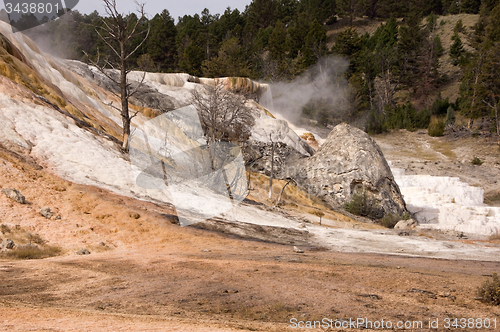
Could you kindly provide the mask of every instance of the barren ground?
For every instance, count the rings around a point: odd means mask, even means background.
[[[93,187],[72,184],[36,167],[35,162],[0,147],[0,187],[17,188],[27,197],[28,205],[19,205],[0,194],[0,223],[8,226],[12,233],[0,234],[1,239],[9,238],[16,229],[38,234],[50,244],[62,247],[63,255],[41,260],[15,260],[0,257],[0,329],[18,331],[291,331],[289,320],[294,317],[300,320],[341,319],[364,317],[375,320],[407,321],[469,317],[495,318],[500,316],[500,308],[484,304],[475,299],[476,288],[491,274],[500,270],[499,263],[491,262],[446,260],[385,255],[340,253],[303,245],[304,253],[295,253],[292,246],[247,239],[191,227],[182,228],[174,224],[173,208],[141,202]],[[493,150],[471,141],[450,142],[414,133],[401,132],[377,138],[388,158],[398,167],[404,166],[410,172],[456,175],[498,191],[494,177],[498,178],[498,157]],[[62,219],[48,220],[39,215],[38,210],[49,205]],[[472,151],[487,162],[479,169],[468,164]],[[93,253],[87,256],[77,256],[74,251],[84,247]]]

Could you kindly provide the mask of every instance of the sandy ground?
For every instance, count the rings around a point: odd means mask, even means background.
[[[27,331],[297,331],[290,326],[290,319],[295,318],[302,321],[328,319],[340,321],[365,317],[372,320],[409,321],[426,321],[433,319],[482,317],[492,319],[500,315],[500,308],[483,304],[476,299],[476,288],[493,273],[500,270],[500,263],[477,260],[453,260],[405,256],[404,251],[398,255],[336,252],[312,245],[299,244],[304,253],[295,253],[292,244],[281,244],[266,240],[253,240],[194,227],[180,227],[175,224],[174,210],[168,206],[142,202],[93,187],[69,183],[43,170],[38,170],[33,161],[0,148],[0,184],[2,188],[17,188],[27,197],[28,205],[19,205],[0,194],[0,223],[36,233],[53,245],[60,245],[63,249],[62,255],[41,260],[14,260],[0,257],[0,330]],[[47,220],[38,214],[39,209],[48,205],[63,218]],[[92,255],[80,256],[74,252],[85,246]],[[494,240],[484,244],[494,250],[500,241]],[[390,157],[398,155],[398,147],[394,147]],[[457,249],[467,240],[456,241]],[[381,139],[384,151],[390,151]],[[479,181],[490,181],[477,175]],[[0,233],[2,239],[10,237]]]

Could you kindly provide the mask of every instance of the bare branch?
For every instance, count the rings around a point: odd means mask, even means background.
[[[144,83],[146,74],[146,72],[143,72],[143,75],[141,80],[136,87],[135,89],[130,92],[129,93],[129,97],[133,96],[139,89]]]
[[[113,101],[109,101],[111,102],[108,104],[105,103],[105,105],[109,106],[121,112],[121,109],[113,105]]]
[[[207,86],[204,88],[205,92],[201,92],[199,88],[192,91],[192,102],[197,108],[208,142],[227,141],[242,141],[246,139],[250,136],[252,127],[254,123],[254,119],[251,114],[249,109],[244,105],[244,99],[240,96],[229,91],[223,82],[217,82],[215,86]]]
[[[148,27],[146,35],[144,38],[135,49],[131,52],[130,52],[128,56],[126,56],[125,60],[127,60],[144,44],[148,37],[150,32],[150,26],[148,23]]]
[[[118,51],[107,41],[107,38],[104,38],[98,30],[97,29],[96,32],[99,36],[113,52],[119,57],[120,57],[120,55]]]
[[[131,120],[139,114],[139,111],[137,111],[131,116],[130,117],[130,121],[133,121]]]

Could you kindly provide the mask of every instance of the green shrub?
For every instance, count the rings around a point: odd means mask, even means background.
[[[412,103],[405,103],[407,104],[398,105],[394,108],[386,106],[384,115],[378,115],[375,111],[371,111],[367,120],[366,131],[370,134],[378,134],[386,131],[389,129],[405,129],[411,131],[418,129],[423,129],[428,127],[431,119],[431,112],[427,109],[417,112]]]
[[[401,219],[399,216],[391,214],[387,214],[381,221],[381,225],[387,228],[394,228],[394,227]]]
[[[378,134],[380,134],[386,131],[387,131],[387,129],[383,116],[379,115],[375,110],[373,110],[369,113],[366,125],[366,132],[371,135]]]
[[[497,129],[496,122],[494,121],[492,121],[490,125],[490,132],[494,134],[497,134]]]
[[[419,129],[423,129],[428,128],[429,125],[431,120],[431,115],[430,110],[426,109],[419,111],[416,116],[415,123],[415,128]]]
[[[405,220],[405,221],[409,220],[411,216],[409,212],[405,212],[401,217],[401,220]]]
[[[455,109],[451,106],[450,106],[447,111],[446,122],[445,124],[448,126],[448,125],[453,126],[455,123],[456,118],[455,113]]]
[[[428,134],[433,137],[439,137],[444,135],[445,125],[444,121],[443,121],[440,119],[436,121],[431,121],[428,128]]]
[[[367,216],[372,212],[373,208],[373,204],[368,198],[365,192],[362,194],[354,194],[350,202],[344,204],[344,207],[346,211],[351,213],[355,215],[363,216]]]
[[[480,300],[485,303],[489,303],[495,305],[500,305],[500,279],[497,274],[498,273],[493,273],[492,277],[492,281],[486,280],[477,290],[477,295]]]
[[[484,162],[477,157],[476,156],[471,160],[471,164],[480,166],[480,164],[481,166]]]
[[[406,129],[412,131],[416,129],[416,125],[417,113],[415,109],[411,103],[401,105],[397,105],[394,109],[388,109],[387,112],[386,124],[389,129]]]
[[[449,98],[443,99],[442,100],[441,94],[439,94],[436,99],[433,103],[430,110],[432,114],[432,115],[436,115],[438,116],[447,114],[448,109],[451,105],[450,101],[449,103]]]

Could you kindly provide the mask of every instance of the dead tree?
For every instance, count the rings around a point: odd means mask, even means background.
[[[204,90],[195,88],[192,92],[192,97],[191,101],[197,109],[202,127],[207,141],[209,155],[212,171],[214,171],[222,165],[215,165],[215,152],[212,147],[213,143],[224,142],[242,143],[250,137],[252,128],[254,124],[254,119],[249,108],[245,106],[245,98],[241,95],[231,92],[225,83],[219,81],[213,86],[205,86]],[[227,186],[229,196],[232,200],[233,196],[231,189],[235,186],[238,179],[243,176],[239,169],[234,177],[230,182],[223,167],[222,168],[222,173]]]
[[[269,195],[269,199],[272,199],[273,186],[274,170],[274,142],[272,139],[272,134],[269,134],[269,136],[271,144],[271,167],[270,174]]]
[[[120,93],[116,94],[121,100],[121,108],[114,107],[120,111],[122,120],[123,130],[123,139],[122,150],[128,153],[131,119],[137,115],[137,112],[130,116],[129,110],[129,98],[134,95],[143,83],[145,74],[139,84],[133,88],[127,79],[127,75],[136,68],[131,68],[129,61],[132,56],[139,50],[149,36],[150,28],[149,21],[147,28],[141,31],[140,24],[146,19],[146,15],[144,11],[144,5],[136,2],[138,15],[136,20],[134,15],[123,15],[118,11],[116,0],[103,0],[107,17],[102,19],[102,26],[95,26],[96,32],[102,41],[107,45],[111,52],[111,56],[101,61],[99,53],[96,61],[89,60],[96,68],[115,84],[119,87]],[[109,69],[115,70],[119,71],[119,78],[116,78]],[[141,37],[140,42],[134,46],[133,43],[139,37]]]
[[[231,92],[225,83],[219,81],[213,86],[205,86],[205,91],[198,89],[192,90],[192,102],[197,109],[199,114],[201,123],[206,137],[209,143],[222,141],[240,143],[245,141],[250,137],[252,128],[254,124],[254,119],[249,108],[245,106],[245,98],[241,95]]]
[[[297,187],[297,184],[295,180],[291,178],[287,178],[288,181],[287,182],[282,188],[278,197],[275,204],[275,207],[278,207],[281,201],[282,196],[287,186],[292,182],[294,182]]]
[[[496,132],[497,130],[498,142],[497,142],[500,146],[500,125],[499,110],[499,106],[497,101],[497,97],[494,93],[490,93],[489,96],[491,100],[491,102],[484,100],[483,101],[486,105],[494,111],[495,116]]]

